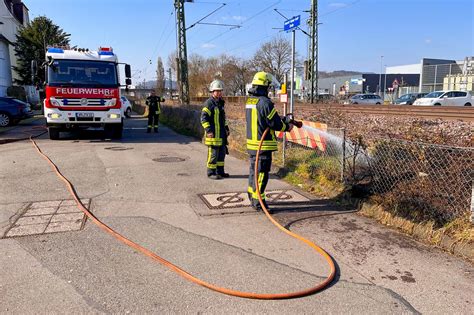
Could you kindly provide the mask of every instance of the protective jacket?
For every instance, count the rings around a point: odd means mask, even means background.
[[[223,99],[217,99],[210,97],[204,104],[201,114],[201,123],[206,132],[205,144],[209,146],[221,146],[227,144],[227,134],[228,128],[225,114],[224,109],[224,103],[225,103]],[[207,134],[212,133],[214,134],[214,138],[209,138]]]
[[[267,95],[267,89],[262,87],[257,87],[249,90],[250,97],[247,99],[246,106],[246,119],[247,149],[250,154],[257,152],[262,135],[268,126],[271,130],[267,134],[263,141],[262,148],[262,152],[269,152],[277,150],[277,142],[275,134],[275,131],[281,131],[286,132],[290,127],[289,123],[286,118],[282,119],[278,114],[273,103]]]
[[[158,114],[162,113],[161,112],[161,109],[160,102],[164,102],[165,100],[165,99],[159,96],[148,96],[146,100],[146,105],[150,106],[149,107],[149,113]]]

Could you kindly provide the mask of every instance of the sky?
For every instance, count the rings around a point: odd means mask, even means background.
[[[318,0],[319,37],[319,71],[348,70],[379,73],[382,66],[393,66],[419,63],[422,57],[462,60],[467,56],[474,56],[474,0]],[[156,60],[161,57],[165,65],[169,55],[176,51],[176,40],[174,0],[22,0],[29,9],[30,20],[40,16],[46,16],[70,35],[71,44],[94,50],[100,46],[111,46],[122,62],[131,64],[134,81],[150,80],[156,78]],[[195,53],[205,56],[217,56],[223,53],[250,59],[262,44],[278,35],[291,40],[291,33],[281,32],[285,19],[274,10],[289,18],[300,14],[303,23],[309,16],[310,0],[221,0],[194,0],[194,3],[185,3],[185,20],[188,27],[218,8],[223,7],[202,21],[208,23],[237,25],[241,27],[215,26],[198,24],[186,31],[188,56]],[[305,60],[308,52],[308,37],[299,30],[296,34],[296,52]]]

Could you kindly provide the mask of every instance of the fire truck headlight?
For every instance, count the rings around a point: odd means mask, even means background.
[[[111,114],[108,116],[112,119],[116,119],[120,118],[120,114]]]
[[[106,106],[115,106],[116,104],[116,98],[113,98],[106,101]]]
[[[50,117],[48,118],[57,119],[61,117],[61,114],[59,113],[50,113],[46,116]]]
[[[50,103],[54,106],[61,106],[61,104],[59,100],[53,97],[50,98]]]

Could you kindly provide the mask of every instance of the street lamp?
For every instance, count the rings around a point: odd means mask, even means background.
[[[381,96],[381,84],[382,70],[383,58],[384,56],[383,55],[379,58],[381,58],[380,61],[380,66],[379,81],[379,89],[378,87],[379,96]]]

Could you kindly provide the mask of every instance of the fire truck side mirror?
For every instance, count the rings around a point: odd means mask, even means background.
[[[131,68],[129,64],[126,64],[125,67],[125,77],[127,78],[131,78]]]
[[[32,60],[31,63],[31,80],[34,85],[35,79],[36,81],[37,68],[37,64],[36,60]]]
[[[130,78],[126,78],[125,81],[125,82],[127,86],[132,84],[132,80]]]

